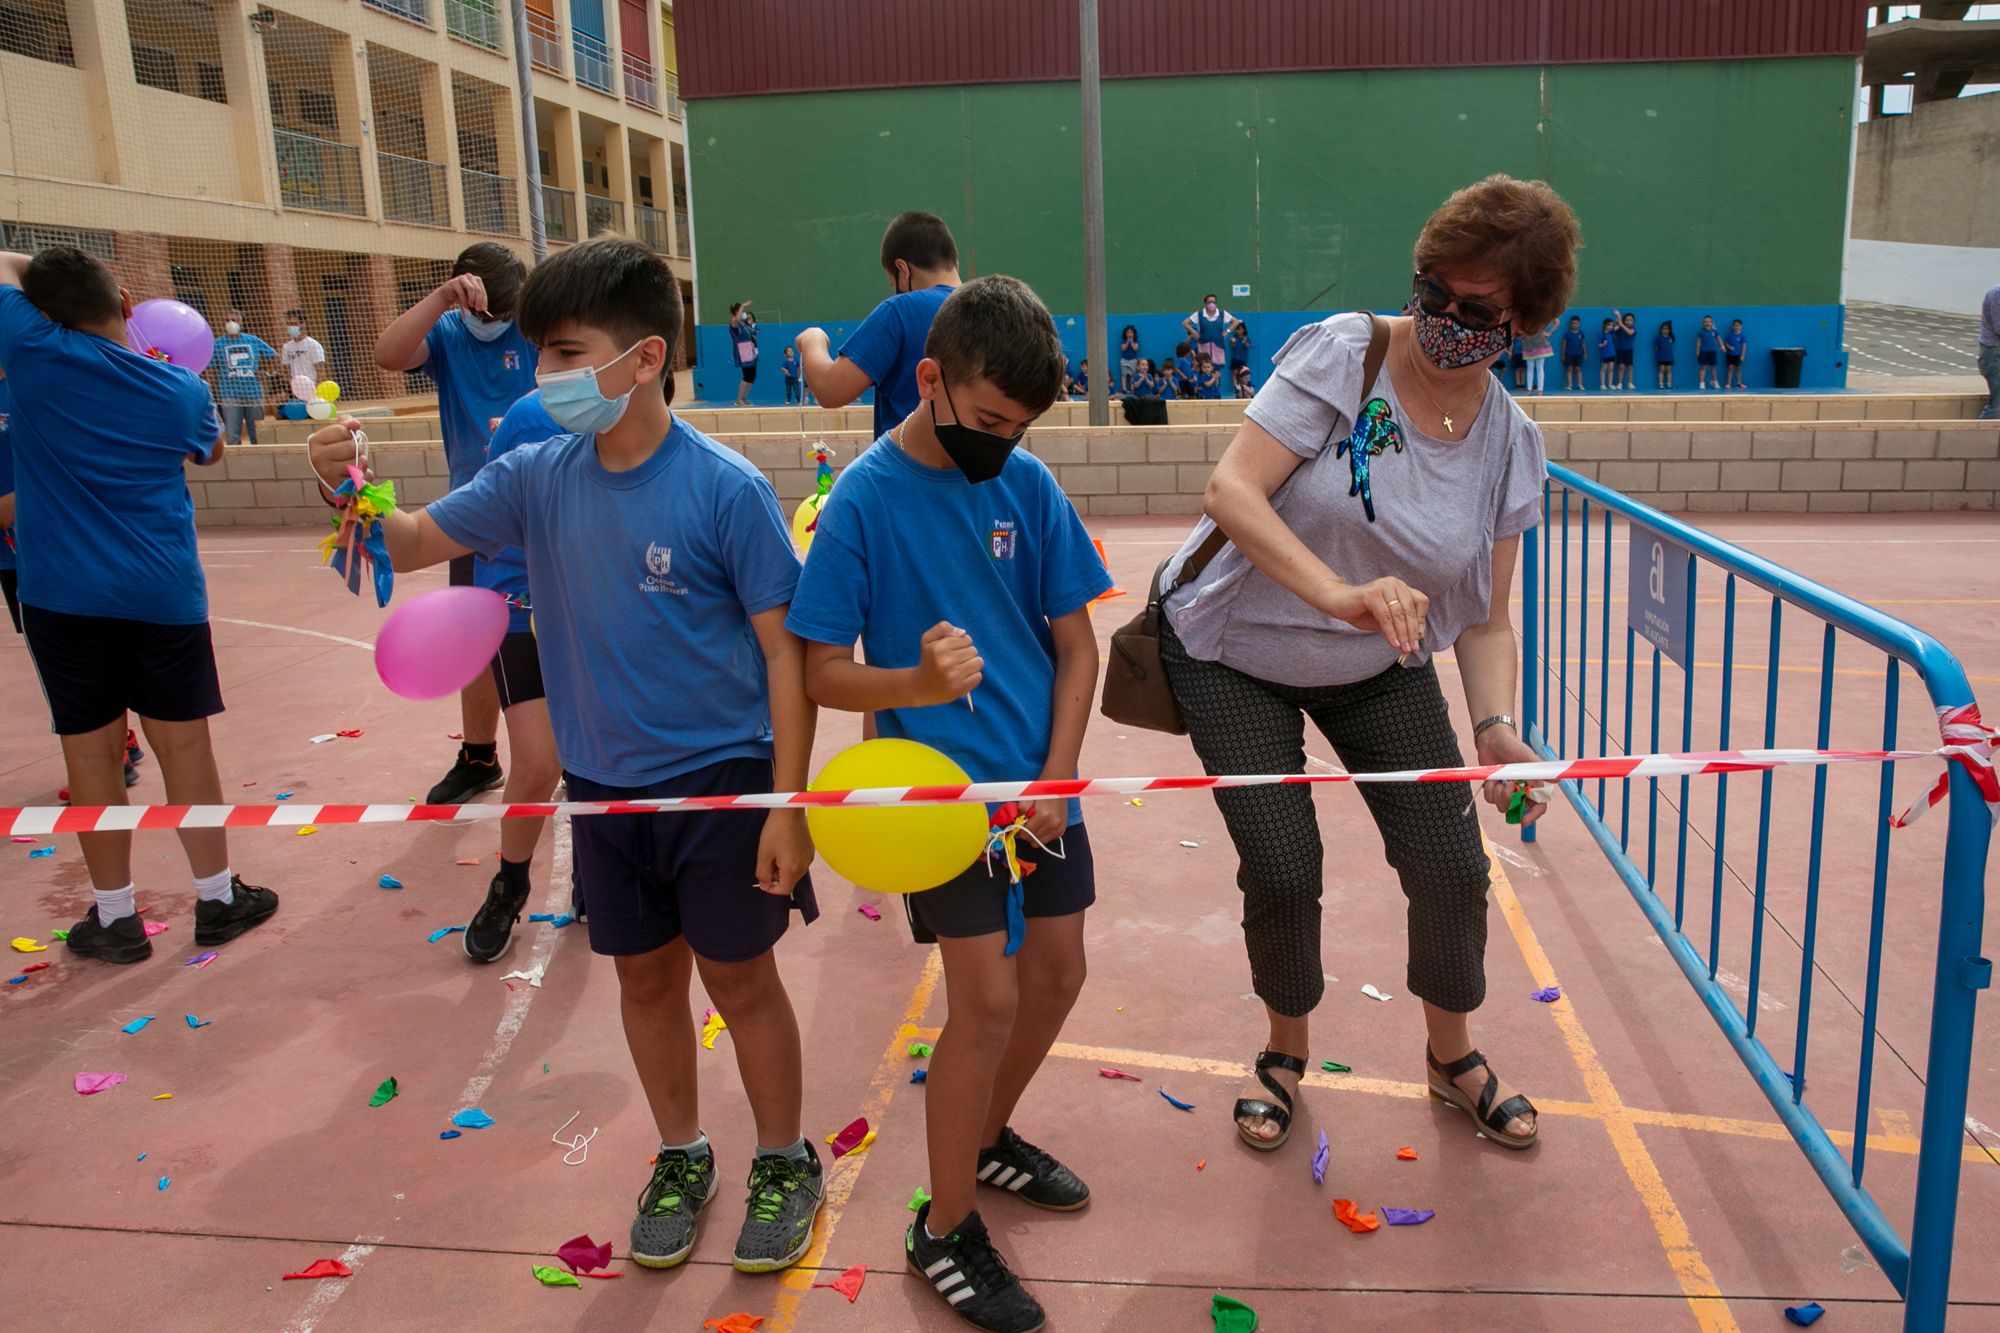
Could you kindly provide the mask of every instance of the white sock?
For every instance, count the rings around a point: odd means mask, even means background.
[[[194,884],[199,901],[210,901],[228,904],[233,902],[232,871],[226,867],[214,875],[203,877],[195,877]]]
[[[707,1155],[710,1151],[708,1135],[704,1131],[698,1134],[697,1138],[689,1143],[681,1145],[670,1145],[662,1143],[660,1149],[661,1154],[678,1151],[693,1156]]]
[[[134,885],[129,883],[122,888],[114,890],[92,889],[100,924],[108,926],[117,919],[136,914]]]

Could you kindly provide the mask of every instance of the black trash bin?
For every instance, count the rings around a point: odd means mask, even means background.
[[[1774,370],[1774,387],[1781,389],[1795,389],[1800,387],[1803,362],[1807,351],[1802,348],[1772,348],[1771,352]]]

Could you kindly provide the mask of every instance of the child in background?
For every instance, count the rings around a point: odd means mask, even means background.
[[[1503,354],[1502,361],[1508,361],[1511,357],[1512,379],[1513,387],[1516,392],[1524,392],[1526,388],[1526,371],[1525,340],[1518,332],[1512,340],[1507,354]]]
[[[1618,321],[1607,317],[1603,322],[1597,346],[1599,361],[1599,391],[1614,388],[1616,376],[1616,343],[1614,331]]]
[[[797,359],[795,346],[788,346],[784,349],[782,369],[785,383],[786,401],[788,405],[798,405],[800,401],[800,365]]]
[[[1238,399],[1249,399],[1255,397],[1255,390],[1252,380],[1249,364],[1239,364],[1233,370],[1233,396]]]
[[[1235,383],[1239,366],[1247,371],[1251,358],[1252,343],[1249,331],[1245,322],[1238,318],[1231,326],[1228,337],[1228,357],[1230,382]]]
[[[742,376],[734,406],[744,406],[757,377],[759,356],[758,343],[758,326],[748,300],[731,304],[729,325],[734,357]]]
[[[1079,368],[1076,374],[1069,382],[1069,395],[1076,398],[1087,398],[1089,393],[1089,378],[1088,361],[1085,357],[1079,361]]]
[[[1583,391],[1583,368],[1585,340],[1580,316],[1571,316],[1562,339],[1562,359],[1565,372],[1565,390]]]
[[[1732,320],[1730,332],[1721,339],[1725,354],[1727,377],[1726,388],[1743,389],[1742,367],[1747,348],[1747,339],[1743,331],[1743,320]]]
[[[605,235],[570,247],[539,265],[520,299],[522,327],[542,345],[541,407],[569,434],[512,450],[435,505],[399,507],[382,520],[396,569],[417,570],[474,550],[490,557],[513,545],[524,550],[533,594],[550,715],[573,801],[795,790],[807,782],[815,713],[803,690],[803,647],[783,626],[800,568],[772,486],[747,460],[671,415],[672,361],[683,323],[680,287],[663,259],[634,241]],[[661,1140],[631,1231],[631,1257],[644,1267],[672,1268],[692,1253],[702,1212],[718,1190],[716,1158],[701,1128],[690,977],[694,971],[723,1015],[757,1128],[746,1213],[731,1262],[742,1272],[774,1272],[805,1255],[825,1187],[814,1146],[800,1133],[802,1076],[799,1028],[773,953],[794,912],[817,915],[807,871],[814,853],[799,810],[701,814],[611,814],[576,820],[572,830],[591,950],[613,958],[627,1043]],[[351,418],[312,436],[311,462],[324,480],[354,460]]]
[[[325,349],[317,340],[306,335],[303,326],[304,314],[302,310],[294,308],[287,313],[286,341],[278,353],[284,366],[288,391],[294,381],[302,376],[316,386],[324,380]]]
[[[1672,390],[1676,340],[1671,321],[1663,321],[1654,340],[1654,353],[1657,365],[1657,389]]]
[[[519,399],[534,389],[538,351],[516,326],[514,316],[527,269],[513,251],[490,241],[468,246],[453,263],[452,276],[382,330],[373,351],[377,366],[392,372],[420,371],[434,381],[438,395],[440,428],[452,491],[469,484],[485,464],[487,447],[495,425]],[[503,785],[506,777],[496,752],[501,709],[491,675],[483,672],[460,693],[463,740],[452,768],[426,794],[428,804],[456,804]],[[452,587],[474,584],[474,561],[469,553],[451,562],[447,578]]]
[[[1526,368],[1526,389],[1528,393],[1539,396],[1544,392],[1546,366],[1553,352],[1551,335],[1558,325],[1554,320],[1546,327],[1528,334],[1521,340],[1522,352]]]
[[[226,313],[223,335],[215,339],[211,364],[216,368],[222,416],[227,444],[233,447],[241,444],[246,431],[251,445],[258,444],[256,424],[263,416],[264,387],[259,374],[259,364],[265,358],[277,358],[278,351],[260,338],[244,332],[240,312],[232,310]]]
[[[1016,279],[989,275],[963,286],[939,312],[916,374],[924,406],[843,471],[821,521],[787,624],[807,641],[807,688],[819,706],[872,714],[883,736],[910,738],[943,750],[979,779],[1074,776],[1100,662],[1087,607],[1111,585],[1077,513],[1044,464],[1015,445],[1062,388],[1065,359],[1054,323],[1037,297]],[[1021,1097],[1060,1031],[1085,977],[1084,915],[1096,898],[1091,848],[1077,801],[1024,802],[1018,853],[1035,866],[1010,910],[1005,867],[994,881],[984,859],[947,884],[907,898],[914,931],[940,945],[950,1008],[929,1067],[925,1096],[931,1201],[919,1207],[906,1236],[907,1262],[967,1323],[997,1333],[1041,1329],[1044,1314],[995,1250],[974,1203],[982,1184],[1041,1208],[1073,1212],[1089,1203],[1089,1188],[1049,1153],[1023,1140],[1009,1125]]]
[[[1193,348],[1190,343],[1183,342],[1176,345],[1175,356],[1172,365],[1172,374],[1177,397],[1195,398],[1196,370],[1192,356]]]
[[[1205,353],[1197,357],[1197,398],[1219,400],[1221,396],[1221,375],[1215,365]]]
[[[826,408],[843,408],[874,386],[873,421],[877,439],[916,408],[917,398],[913,377],[933,317],[960,282],[956,243],[945,221],[927,212],[905,212],[892,221],[883,235],[878,262],[891,283],[892,295],[879,304],[847,340],[837,361],[828,354],[829,340],[823,329],[810,328],[797,335],[804,377],[811,394]]]
[[[130,298],[102,262],[74,247],[51,247],[33,257],[0,252],[0,357],[12,398],[8,435],[14,451],[19,594],[26,643],[60,741],[73,801],[84,806],[124,806],[129,712],[136,712],[162,768],[168,804],[222,805],[224,798],[207,720],[223,708],[184,464],[219,461],[225,447],[210,390],[195,374],[130,349]],[[150,958],[153,947],[135,910],[130,830],[78,833],[94,902],[66,939],[70,953],[119,964]],[[194,943],[206,949],[234,939],[276,913],[279,896],[232,873],[224,828],[179,829],[196,891]]]
[[[1154,379],[1151,360],[1142,356],[1137,363],[1137,368],[1128,392],[1128,397],[1160,397],[1157,384]]]
[[[1119,353],[1120,378],[1119,385],[1122,392],[1131,393],[1133,384],[1139,373],[1140,345],[1136,326],[1128,325],[1121,330]]]
[[[1698,389],[1718,389],[1722,387],[1717,368],[1722,344],[1720,334],[1716,327],[1712,316],[1704,316],[1697,337]]]
[[[1636,315],[1630,312],[1623,312],[1614,326],[1613,335],[1616,358],[1616,386],[1630,393],[1634,388],[1634,352],[1637,336]]]

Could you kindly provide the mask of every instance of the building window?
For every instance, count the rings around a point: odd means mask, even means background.
[[[224,71],[220,64],[206,60],[197,60],[196,65],[198,95],[203,99],[218,103],[227,104],[226,80]]]
[[[299,121],[331,134],[337,133],[338,127],[337,101],[330,91],[306,87],[300,87],[295,90]]]
[[[267,94],[274,120],[282,122],[286,119],[286,101],[283,88],[275,77],[267,78]]]
[[[170,92],[180,93],[178,62],[174,52],[140,43],[134,40],[131,51],[136,81],[142,85]]]
[[[72,246],[108,263],[115,259],[113,236],[110,232],[13,222],[0,222],[0,247],[24,253],[32,254],[42,249],[59,245]]]
[[[214,0],[125,0],[124,6],[136,82],[144,86],[216,102],[227,102]]]
[[[74,67],[75,62],[66,15],[62,4],[58,2],[42,7],[34,5],[0,4],[0,50],[34,59]]]

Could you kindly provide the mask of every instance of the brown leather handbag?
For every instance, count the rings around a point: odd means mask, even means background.
[[[1185,720],[1161,665],[1159,639],[1164,600],[1199,574],[1228,541],[1219,525],[1183,563],[1170,587],[1160,586],[1173,555],[1161,561],[1149,583],[1148,601],[1142,611],[1112,634],[1100,708],[1103,715],[1120,724],[1174,734],[1186,734]],[[1389,325],[1372,316],[1371,338],[1363,361],[1363,385],[1356,411],[1369,399],[1386,353]]]

